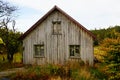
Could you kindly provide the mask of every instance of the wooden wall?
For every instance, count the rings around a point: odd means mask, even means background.
[[[70,58],[69,53],[69,45],[80,45],[80,56],[83,61],[88,62],[91,64],[89,65],[93,65],[93,41],[92,37],[88,35],[85,31],[81,30],[78,26],[69,20],[62,14],[57,11],[55,11],[45,20],[34,30],[23,40],[23,47],[25,48],[23,52],[23,62],[26,64],[44,64],[48,63],[59,64],[63,64],[67,61],[75,60],[79,60],[81,58]],[[45,57],[41,58],[37,57],[34,57],[34,45],[36,44],[44,44],[45,53]],[[53,35],[53,26],[52,21],[54,21],[57,20],[61,21],[62,34],[60,35]]]

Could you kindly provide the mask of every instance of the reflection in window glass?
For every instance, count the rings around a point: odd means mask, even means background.
[[[80,57],[80,45],[71,45],[69,46],[70,50],[70,56],[74,56],[72,57],[76,56],[74,57]]]

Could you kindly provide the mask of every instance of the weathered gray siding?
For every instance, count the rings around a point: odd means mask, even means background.
[[[83,61],[88,62],[92,65],[93,63],[93,39],[89,34],[82,30],[75,24],[69,20],[62,14],[57,11],[55,11],[46,19],[35,29],[23,40],[23,47],[25,48],[23,52],[23,62],[26,64],[41,64],[52,63],[56,64],[61,63],[59,64],[64,64],[65,61],[76,59],[74,60],[78,60],[81,58],[70,58],[69,55],[69,45],[80,45],[81,50],[80,53],[81,54],[80,56]],[[34,57],[34,45],[36,44],[44,44],[45,53],[45,57],[41,58],[37,57]],[[62,33],[63,34],[57,35],[53,35],[52,29],[53,26],[52,21],[54,21],[57,20],[61,21]]]

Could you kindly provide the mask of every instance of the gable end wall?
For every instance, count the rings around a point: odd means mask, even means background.
[[[71,60],[75,60],[73,59],[71,59],[69,55],[69,45],[80,45],[81,47],[80,51],[81,57],[82,60],[87,63],[88,61],[90,65],[93,65],[93,39],[89,34],[82,30],[75,24],[71,21],[69,20],[62,14],[57,11],[55,11],[50,15],[35,29],[23,40],[23,47],[25,47],[25,50],[23,52],[23,62],[26,64],[43,64],[50,63],[57,64],[59,63],[64,64],[66,61]],[[34,57],[34,47],[32,47],[36,44],[44,44],[45,53],[45,57],[43,58],[38,58]],[[62,34],[57,36],[52,34],[52,25],[53,27],[52,21],[56,21],[54,20],[60,20],[61,22],[61,24]],[[76,60],[80,61],[79,60],[79,59],[75,59]]]

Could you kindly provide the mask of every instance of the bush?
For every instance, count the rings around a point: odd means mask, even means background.
[[[99,78],[97,79],[105,80],[106,79],[106,75],[97,69],[95,68],[91,68],[89,69],[91,74],[95,76],[93,77]]]
[[[110,38],[103,40],[103,41],[101,45],[103,49],[104,50],[108,53],[104,56],[103,55],[104,59],[104,63],[106,64],[104,68],[105,68],[105,71],[104,71],[106,74],[109,80],[119,80],[120,78],[119,74],[120,76],[120,37],[119,37],[115,39],[108,39]]]

